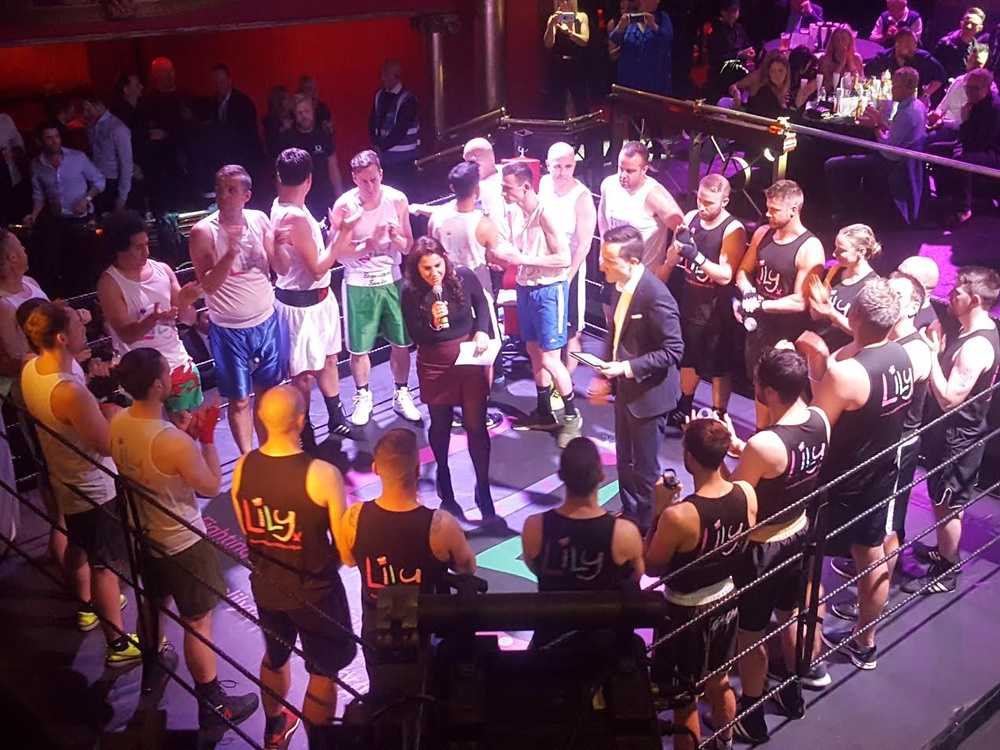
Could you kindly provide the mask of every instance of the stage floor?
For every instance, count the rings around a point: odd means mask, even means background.
[[[773,748],[917,748],[945,728],[956,709],[974,702],[995,686],[1000,669],[1000,649],[995,648],[1000,596],[995,575],[1000,563],[1000,548],[994,548],[966,568],[956,594],[931,596],[897,612],[879,632],[879,668],[865,673],[842,661],[831,664],[834,685],[820,693],[806,693],[808,712],[805,720],[790,722],[769,715]],[[83,635],[71,627],[75,605],[63,591],[12,553],[0,566],[0,689],[13,710],[4,734],[11,737],[11,726],[38,727],[37,740],[22,747],[84,748],[104,734],[103,747],[111,747],[135,720],[140,674],[139,668],[112,673],[103,666],[103,640],[98,631]],[[491,477],[497,508],[515,532],[521,529],[526,516],[559,503],[561,485],[555,474],[558,456],[553,435],[513,432],[507,420],[494,431]],[[407,425],[390,410],[391,382],[386,364],[373,370],[373,388],[377,405],[372,423],[351,440],[326,443],[327,457],[343,470],[352,502],[377,496],[380,483],[370,472],[371,450],[382,429]],[[471,533],[480,571],[493,592],[533,591],[534,580],[520,559],[520,538],[491,539]],[[584,417],[584,433],[600,444],[607,477],[600,496],[610,510],[617,508],[612,407],[591,405],[583,398],[590,372],[581,366],[575,378]],[[215,612],[215,642],[255,674],[264,649],[257,628],[223,604]],[[156,736],[160,721],[180,744],[147,746],[184,746],[196,724],[196,703],[181,687],[170,682],[159,702],[160,712],[139,731],[149,740]],[[212,537],[238,551],[241,543],[228,493],[204,503],[203,511]],[[972,550],[998,533],[998,501],[987,497],[968,512],[964,545]],[[453,432],[451,465],[459,503],[473,509],[471,467],[461,431]],[[494,391],[495,403],[512,416],[533,406],[534,386],[530,380],[511,380]],[[223,558],[229,589],[233,598],[253,610],[246,570]],[[40,558],[45,552],[44,528],[26,511],[19,541]],[[922,486],[913,492],[908,528],[914,533],[930,524],[931,512]],[[734,395],[731,412],[740,432],[749,433],[754,417],[750,400]],[[438,503],[433,487],[434,465],[425,447],[420,497],[430,506]],[[663,465],[681,468],[679,433],[669,432],[662,453]],[[228,482],[236,450],[222,421],[218,443]],[[355,568],[342,571],[358,630],[359,577]],[[366,689],[366,673],[359,657],[341,676],[359,691]],[[300,704],[306,680],[301,660],[294,656],[292,701]],[[220,678],[236,680],[238,692],[254,689],[233,667],[220,662]],[[260,710],[242,726],[251,737],[262,737],[263,715]],[[506,648],[524,648],[525,634],[514,633],[504,640]],[[326,416],[319,398],[314,399],[315,422],[325,424]],[[179,628],[171,623],[166,632],[173,644],[181,644]],[[308,745],[301,731],[289,746],[300,750]],[[134,626],[135,608],[131,595],[125,623]],[[244,743],[230,732],[225,741],[238,748]],[[348,381],[343,390],[348,404],[354,388]],[[586,348],[599,348],[599,341],[588,337]],[[827,623],[847,625],[828,615]],[[914,565],[907,555],[905,568]]]

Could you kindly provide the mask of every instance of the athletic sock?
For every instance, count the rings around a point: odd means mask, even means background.
[[[541,414],[552,414],[550,399],[552,391],[552,386],[536,386],[537,400],[537,411]]]
[[[224,696],[223,690],[217,678],[207,683],[195,683],[195,691],[197,696],[209,702],[214,703],[222,702],[219,699]]]
[[[681,394],[676,407],[679,412],[686,415],[690,412],[693,406],[694,399],[694,395]]]
[[[397,391],[400,390],[408,390],[408,383],[404,382],[404,383],[395,382],[395,388]]]
[[[285,728],[286,723],[285,714],[282,712],[275,716],[265,716],[265,733],[271,735],[275,735],[283,731]]]
[[[93,601],[88,601],[83,603],[79,606],[78,611],[83,612],[88,612],[92,613],[95,611],[93,605]]]
[[[356,386],[356,390],[359,392],[369,391],[370,389],[370,384],[364,384],[366,385],[362,385]]]
[[[713,407],[713,409],[716,413],[719,419],[724,419],[727,413],[727,409],[722,407]]]
[[[575,403],[575,394],[572,390],[568,395],[561,395],[564,403],[564,413],[565,417],[570,418],[579,416],[579,413]]]
[[[108,645],[112,650],[119,652],[124,651],[128,646],[128,640],[125,636],[121,636],[109,642]]]
[[[329,422],[332,424],[338,424],[343,423],[344,418],[340,395],[333,396],[324,396],[324,401],[328,410]]]

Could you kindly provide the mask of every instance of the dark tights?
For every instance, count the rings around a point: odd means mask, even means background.
[[[483,401],[469,399],[461,405],[462,415],[467,435],[468,447],[476,477],[476,501],[483,513],[492,512],[492,502],[490,498],[489,481],[490,438],[486,425],[487,404]],[[448,455],[453,416],[453,406],[429,406],[430,422],[428,430],[428,438],[437,466],[437,480],[438,492],[442,499],[449,501],[455,500],[448,463]]]

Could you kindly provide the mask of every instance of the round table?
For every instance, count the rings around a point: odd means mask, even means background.
[[[866,39],[855,38],[855,48],[857,52],[861,57],[863,61],[867,62],[875,58],[881,52],[885,49],[879,44]],[[763,47],[765,52],[780,48],[781,42],[781,38],[767,41]]]

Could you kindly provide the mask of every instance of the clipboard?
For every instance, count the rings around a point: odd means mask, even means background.
[[[569,354],[582,363],[596,370],[599,370],[607,365],[608,363],[596,356],[586,352],[573,352]]]
[[[486,350],[481,354],[477,355],[475,352],[476,347],[475,342],[470,341],[462,342],[459,346],[459,354],[455,364],[458,365],[473,365],[488,366],[493,364],[499,354],[502,342],[497,337],[489,340]]]

